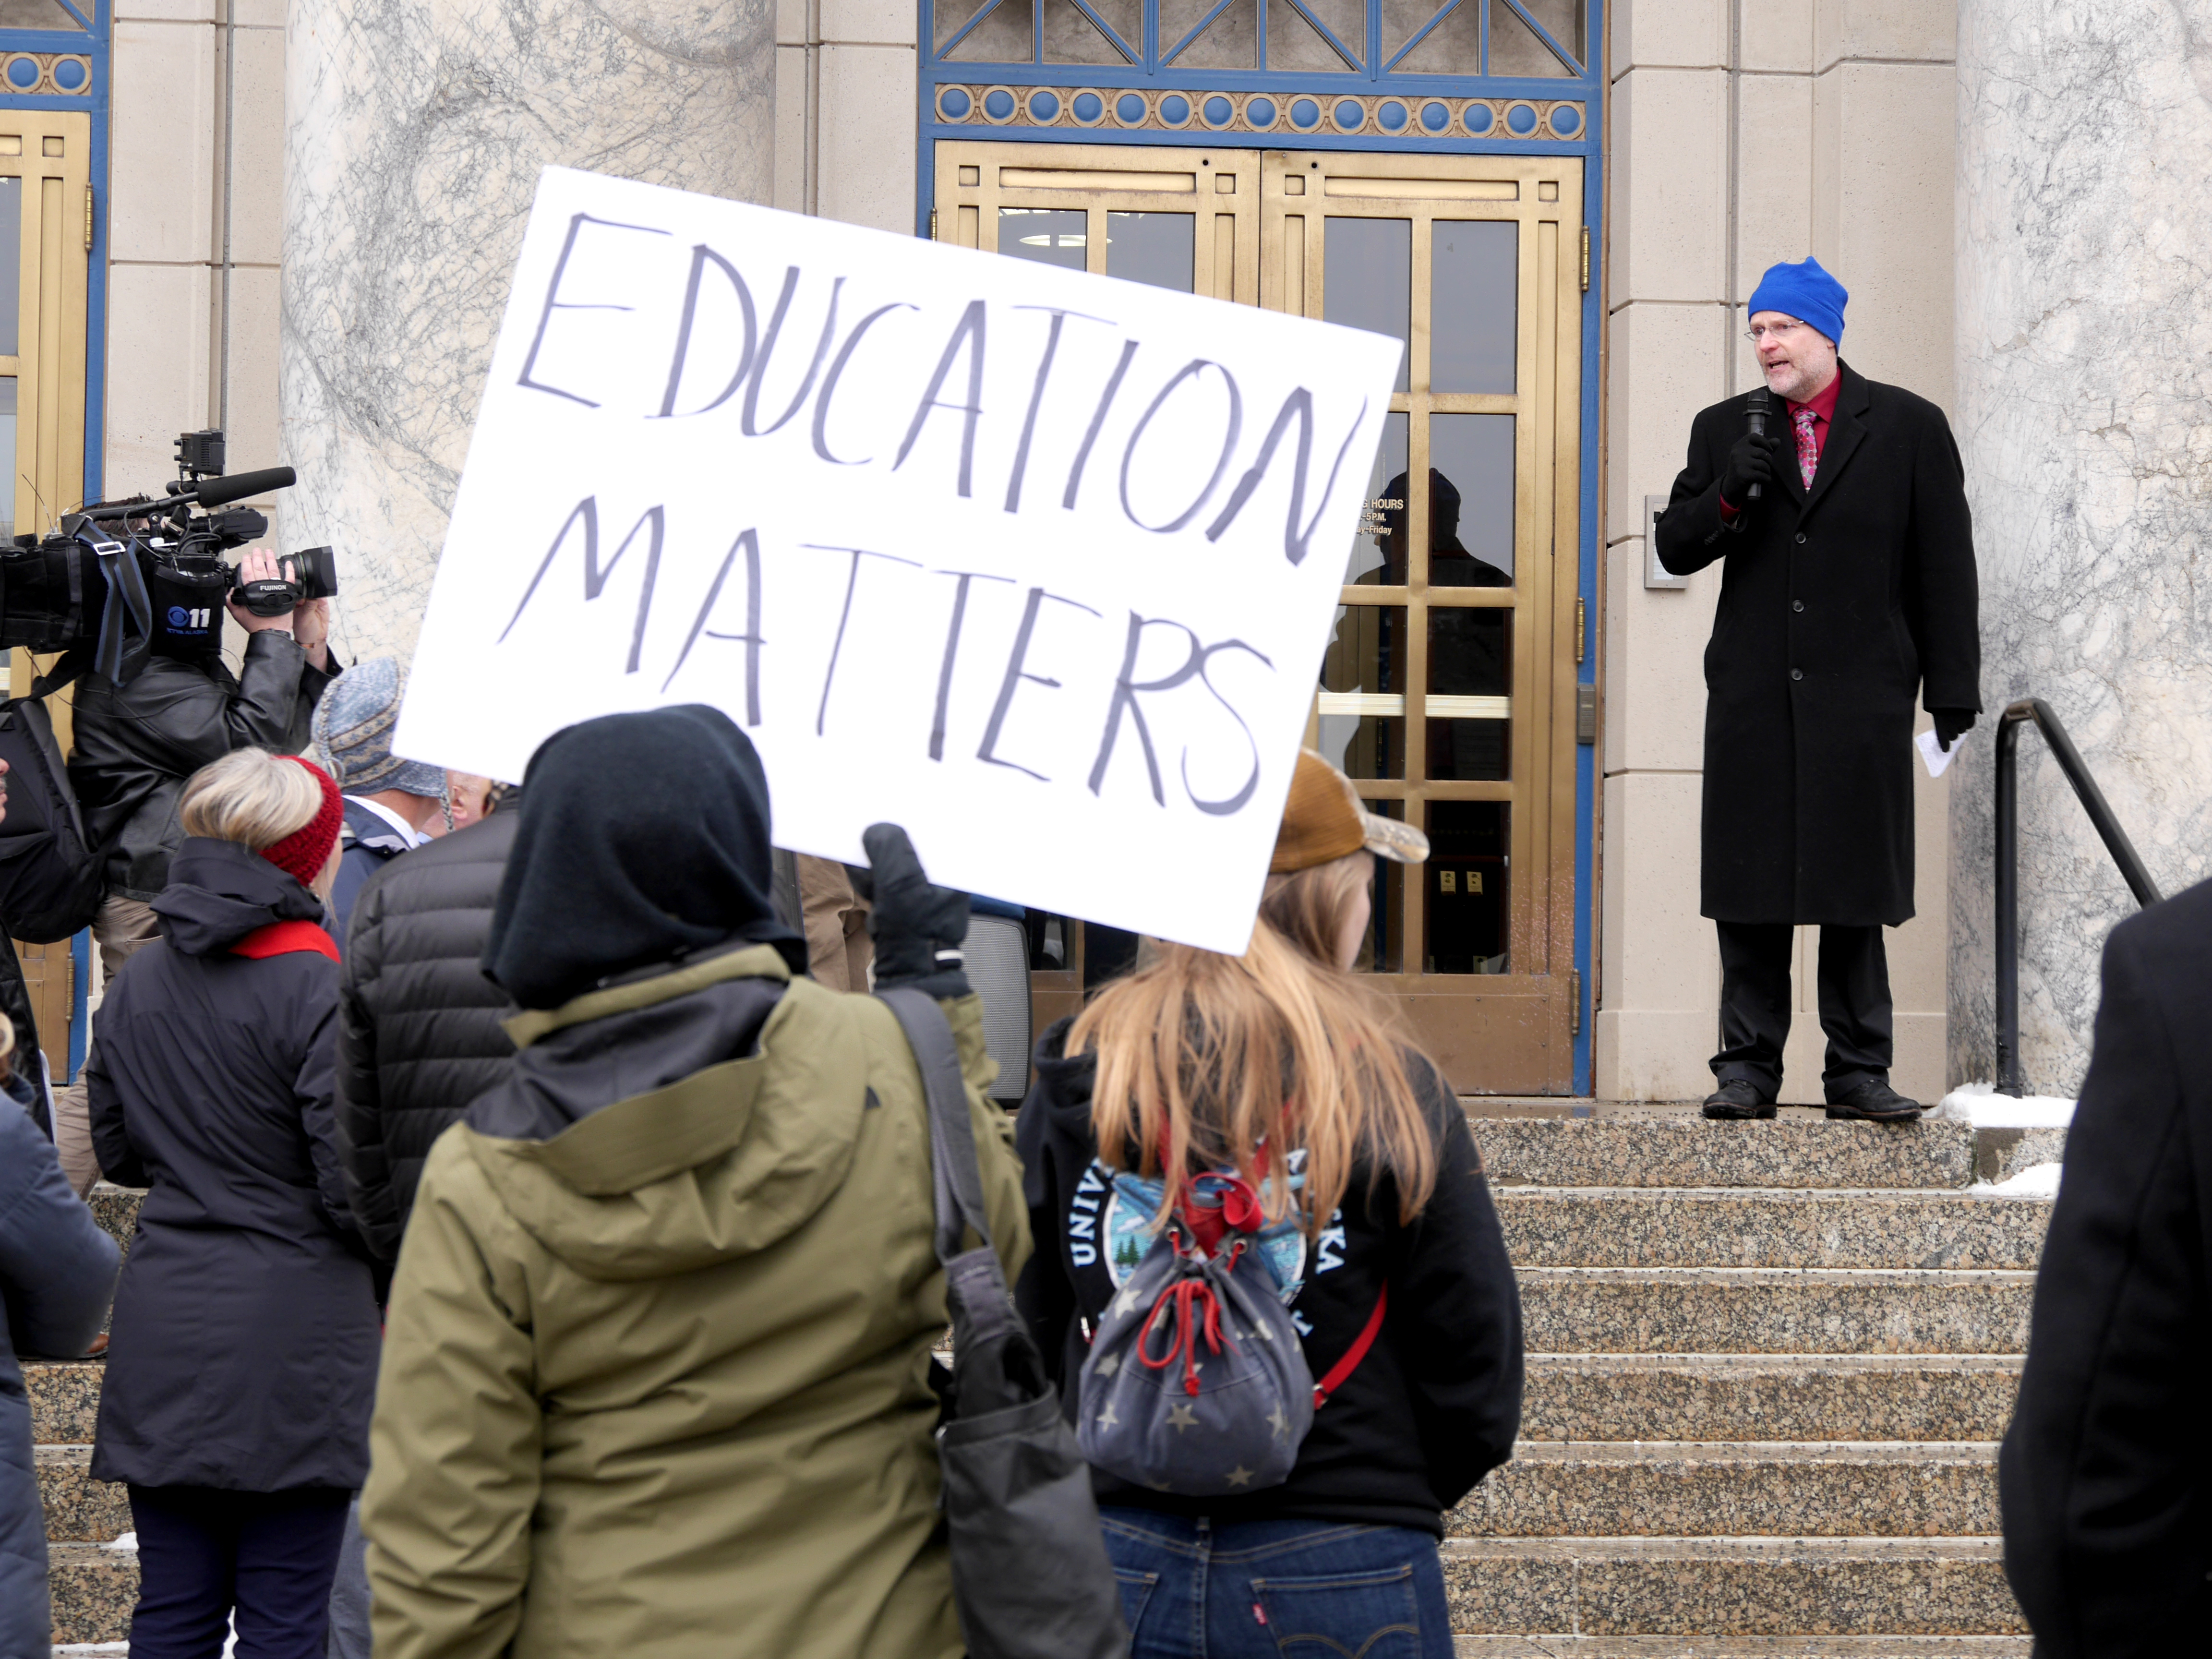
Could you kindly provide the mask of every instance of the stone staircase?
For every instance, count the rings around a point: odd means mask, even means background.
[[[2027,1655],[2030,1643],[2001,1571],[1995,1456],[2016,1386],[2047,1203],[1969,1194],[1967,1186],[2059,1158],[2063,1131],[1977,1131],[1964,1123],[1866,1126],[1786,1109],[1774,1123],[1707,1124],[1690,1110],[1476,1103],[1474,1125],[1521,1279],[1529,1354],[1522,1441],[1514,1462],[1488,1479],[1450,1517],[1445,1560],[1462,1659],[1844,1659]],[[77,1361],[27,1365],[51,1551],[58,1644],[121,1642],[136,1590],[136,1556],[100,1547],[131,1527],[123,1492],[88,1480],[100,1365]],[[136,1200],[102,1188],[94,1205],[104,1225],[126,1239]]]
[[[1776,1122],[1707,1124],[1692,1109],[1586,1108],[1492,1117],[1476,1103],[1474,1124],[1521,1280],[1529,1358],[1522,1444],[1449,1518],[1446,1565],[1461,1656],[1662,1659],[1754,1655],[1808,1659],[2027,1654],[2027,1631],[2002,1574],[1995,1456],[2014,1393],[2048,1203],[1969,1194],[1967,1186],[2058,1158],[2063,1132],[1982,1132],[1960,1123],[1869,1126],[1785,1109]]]

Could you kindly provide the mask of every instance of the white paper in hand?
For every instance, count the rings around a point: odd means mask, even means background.
[[[1931,778],[1941,778],[1957,753],[1957,742],[1948,752],[1942,749],[1933,729],[1918,733],[1914,742]]]
[[[701,701],[719,706],[751,737],[769,772],[779,844],[855,863],[867,823],[902,823],[933,878],[951,885],[1223,951],[1246,948],[1401,350],[1397,341],[1271,312],[590,173],[549,168],[541,178],[425,622],[395,745],[404,757],[514,781],[548,734],[592,715]]]

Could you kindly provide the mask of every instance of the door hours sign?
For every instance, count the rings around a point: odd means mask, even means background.
[[[1397,341],[1242,306],[577,171],[547,169],[539,183],[420,641],[396,745],[409,757],[512,780],[551,732],[592,715],[690,702],[718,705],[750,736],[768,769],[779,844],[855,863],[869,823],[902,823],[937,881],[1232,953],[1246,945],[1396,370]]]

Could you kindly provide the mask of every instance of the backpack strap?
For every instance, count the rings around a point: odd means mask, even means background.
[[[939,1261],[949,1266],[962,1253],[963,1228],[971,1228],[986,1250],[992,1243],[974,1135],[957,1048],[946,1018],[934,1000],[921,991],[902,986],[874,993],[896,1015],[915,1058],[924,1085],[930,1133],[936,1215],[935,1248]]]
[[[1363,1329],[1346,1352],[1315,1387],[1314,1405],[1317,1410],[1341,1387],[1363,1361],[1379,1334],[1388,1308],[1388,1282],[1380,1290],[1376,1303]]]

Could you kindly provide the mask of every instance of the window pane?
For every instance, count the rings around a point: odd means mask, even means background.
[[[1504,415],[1439,415],[1431,417],[1431,585],[1437,586],[1510,586],[1514,568],[1514,416]]]
[[[56,0],[0,0],[0,28],[64,29],[82,33],[82,26]],[[92,16],[95,0],[80,0],[79,9]]]
[[[1410,337],[1412,221],[1331,216],[1326,219],[1323,283],[1325,320],[1395,337],[1403,343]],[[1402,345],[1394,390],[1407,390],[1407,356]]]
[[[1373,463],[1359,526],[1345,576],[1346,584],[1401,586],[1407,580],[1406,525],[1407,503],[1405,495],[1408,416],[1401,411],[1385,416],[1380,444]]]
[[[1305,9],[1334,36],[1342,53],[1322,36],[1289,0],[1276,0],[1267,7],[1269,70],[1274,71],[1312,71],[1339,73],[1364,67],[1360,60],[1365,50],[1365,11],[1364,0],[1305,0]]]
[[[1440,974],[1500,974],[1509,972],[1507,919],[1509,805],[1502,802],[1430,801],[1425,808],[1431,857],[1420,869],[1425,884],[1424,971]]]
[[[0,377],[0,471],[4,471],[4,482],[0,482],[0,539],[16,534],[17,382],[15,376]]]
[[[1515,391],[1517,282],[1517,225],[1515,222],[1437,221],[1432,224],[1431,385],[1433,392],[1511,394]]]
[[[1043,60],[1047,63],[1122,67],[1133,61],[1069,0],[1050,0],[1044,15]],[[1142,15],[1138,0],[1091,0],[1091,9],[1130,47],[1142,50]]]
[[[20,329],[22,179],[14,176],[0,178],[0,356],[16,356],[20,348]],[[14,410],[13,381],[9,381],[9,410]]]
[[[1352,777],[1401,778],[1405,773],[1404,644],[1407,612],[1401,607],[1339,606],[1334,635],[1324,658],[1320,683],[1319,747],[1327,758]]]
[[[1107,214],[1107,275],[1187,293],[1194,291],[1195,218],[1194,215],[1116,210]]]
[[[1463,0],[1422,37],[1420,43],[1398,62],[1396,73],[1474,75],[1480,73],[1481,0]],[[1394,42],[1388,50],[1394,54],[1439,8],[1425,3],[1406,7],[1403,0],[1395,0],[1403,9],[1397,14],[1407,26],[1394,33],[1389,26],[1395,1],[1385,0],[1386,37]]]
[[[1001,253],[1080,271],[1085,269],[1088,216],[1084,210],[1054,210],[1018,208],[1000,209],[999,250]]]
[[[1541,40],[1504,0],[1491,0],[1489,73],[1494,76],[1538,77],[1568,77],[1573,71],[1541,43]],[[1580,32],[1577,15],[1581,0],[1528,0],[1528,8],[1555,40],[1572,52],[1580,51]]]
[[[1435,698],[1505,698],[1510,692],[1511,611],[1439,606],[1429,611],[1430,641],[1428,665],[1429,719],[1425,721],[1427,775],[1436,781],[1501,781],[1510,775],[1510,722],[1504,711],[1455,709]]]
[[[1035,51],[1030,0],[1000,0],[1000,3],[948,55],[953,60],[969,62],[1030,63]],[[982,7],[972,0],[946,0],[946,3],[934,13],[939,51]]]
[[[1258,69],[1255,0],[1233,0],[1198,38],[1171,62],[1175,67],[1187,69]],[[1159,13],[1159,50],[1164,58],[1213,8],[1213,0],[1161,0]]]
[[[1395,973],[1402,971],[1402,921],[1404,884],[1409,870],[1419,868],[1376,857],[1370,887],[1370,921],[1356,967],[1364,972]],[[1366,800],[1362,801],[1364,809],[1378,816],[1403,820],[1406,804],[1400,800]]]

